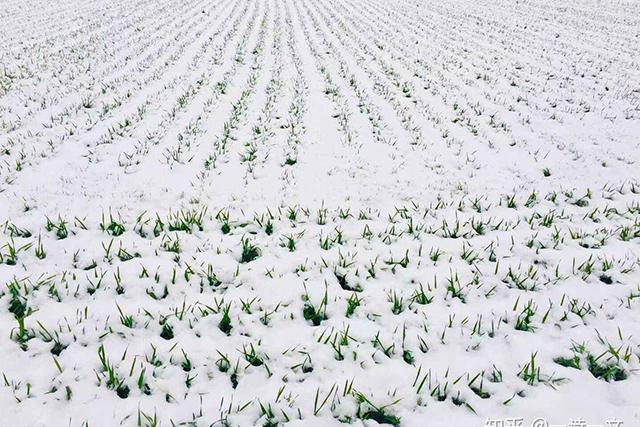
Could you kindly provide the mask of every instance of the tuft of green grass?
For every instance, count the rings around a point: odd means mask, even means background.
[[[31,314],[32,310],[28,306],[25,288],[25,295],[22,294],[22,288],[20,284],[16,279],[7,285],[10,296],[9,307],[9,312],[13,314],[18,324],[18,328],[17,333],[11,332],[11,336],[20,346],[22,350],[27,350],[27,341],[34,337],[34,333],[25,327],[25,318]]]
[[[354,292],[347,300],[346,317],[350,317],[354,314],[356,309],[361,305],[362,299],[358,297],[357,293]]]
[[[263,365],[264,363],[263,359],[261,355],[257,353],[252,343],[249,347],[243,346],[242,354],[243,354],[245,359],[251,366],[258,367]]]
[[[402,297],[397,295],[396,291],[394,290],[393,292],[389,293],[387,298],[390,303],[392,304],[392,308],[391,310],[394,315],[399,315],[404,309],[403,299]]]
[[[577,355],[572,356],[574,357],[569,358],[561,357],[557,357],[553,359],[553,361],[561,366],[570,368],[579,369],[580,369],[580,357]]]
[[[222,317],[218,325],[218,328],[227,335],[230,335],[230,333],[232,329],[231,320],[229,314],[230,308],[230,304],[227,304],[222,310]]]
[[[174,338],[174,334],[172,325],[171,325],[165,320],[162,326],[162,328],[160,336],[164,339],[166,340],[170,340]]]
[[[606,363],[599,363],[597,358],[590,354],[587,357],[587,367],[594,377],[604,380],[608,382],[613,381],[620,381],[625,380],[628,376],[624,369],[617,364],[612,362]]]
[[[319,326],[323,320],[327,320],[326,312],[326,308],[328,300],[328,292],[326,288],[324,295],[320,303],[317,307],[311,302],[308,294],[305,289],[305,294],[302,299],[305,301],[303,309],[303,315],[304,319],[310,322],[315,326]]]
[[[118,397],[125,399],[129,396],[130,390],[128,386],[124,384],[124,379],[120,379],[114,365],[110,363],[105,353],[104,345],[102,343],[98,349],[98,354],[103,373],[106,377],[107,381],[107,387],[110,389],[115,390]]]
[[[101,230],[108,234],[116,237],[122,235],[126,230],[124,224],[121,222],[116,221],[113,217],[111,213],[109,214],[109,218],[110,219],[106,220],[103,212],[100,226]]]
[[[420,284],[418,289],[414,290],[414,291],[411,297],[410,301],[421,305],[425,305],[430,304],[433,300],[434,297],[427,294],[424,289],[422,284]]]
[[[375,421],[379,424],[388,424],[396,427],[401,424],[400,418],[387,412],[385,409],[399,402],[399,399],[388,405],[378,407],[371,402],[365,395],[355,390],[354,395],[359,405],[358,410],[358,417],[363,420],[371,420]]]
[[[255,260],[261,255],[261,251],[257,246],[250,242],[248,238],[242,238],[242,250],[240,262],[243,263],[248,263]]]
[[[47,216],[46,230],[51,231],[55,230],[55,234],[57,238],[61,240],[66,238],[69,234],[66,223],[60,216],[57,222],[51,221]]]

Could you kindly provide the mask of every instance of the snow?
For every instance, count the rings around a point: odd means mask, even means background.
[[[8,0],[0,11],[0,410],[7,426],[331,425],[482,426],[497,420],[528,425],[566,425],[579,418],[594,426],[618,419],[625,426],[640,426],[640,340],[640,172],[640,9],[637,2],[560,1],[272,0],[132,1]],[[531,424],[541,416],[548,424]]]

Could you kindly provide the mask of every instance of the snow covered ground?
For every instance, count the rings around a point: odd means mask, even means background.
[[[590,425],[640,426],[640,5],[637,1],[335,0],[54,0],[4,0],[0,10],[0,426],[323,426],[392,424],[406,426],[552,426],[581,419]]]

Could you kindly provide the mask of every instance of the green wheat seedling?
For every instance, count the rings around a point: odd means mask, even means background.
[[[407,250],[406,249],[404,257],[398,260],[394,260],[393,256],[389,259],[384,261],[385,263],[386,264],[392,266],[392,272],[395,273],[395,266],[399,265],[404,268],[408,267],[410,261],[409,256],[409,251]]]
[[[165,340],[172,340],[174,337],[174,330],[172,325],[168,322],[166,318],[162,319],[161,320],[161,330],[160,337],[164,339]]]
[[[242,246],[242,250],[240,260],[241,263],[248,263],[258,258],[261,254],[261,250],[247,238],[243,237],[241,241]]]
[[[42,260],[46,258],[46,252],[42,243],[41,237],[39,234],[38,239],[38,241],[34,251],[35,255],[37,258]]]
[[[7,285],[10,298],[8,311],[13,315],[18,324],[17,332],[15,329],[11,331],[11,338],[18,343],[23,350],[27,351],[27,342],[35,336],[32,330],[25,327],[25,318],[33,312],[32,308],[28,306],[26,287],[21,286],[17,280],[14,280]]]
[[[420,283],[417,289],[415,289],[410,298],[411,303],[415,303],[421,305],[425,305],[429,304],[433,301],[434,297],[430,295],[425,292],[423,285]]]
[[[230,310],[230,304],[228,304],[223,307],[222,308],[222,317],[218,325],[218,328],[227,335],[230,335],[232,328],[231,319],[229,314]]]
[[[245,359],[249,364],[251,366],[256,367],[263,366],[266,356],[257,352],[253,344],[249,344],[249,346],[243,346],[241,352]]]
[[[400,418],[387,412],[387,408],[396,405],[402,399],[398,399],[389,404],[382,406],[377,406],[371,402],[372,401],[362,393],[354,390],[353,395],[358,405],[358,410],[357,417],[363,420],[372,420],[380,424],[387,424],[395,426],[399,426],[401,422]]]
[[[560,384],[567,380],[563,378],[555,378],[552,376],[545,376],[541,375],[541,371],[539,366],[536,363],[537,352],[531,354],[530,359],[523,367],[517,375],[524,380],[528,385],[533,386],[542,383],[548,385],[553,388],[555,388],[555,385]]]
[[[47,216],[46,221],[46,230],[50,232],[55,230],[55,234],[57,238],[61,240],[67,238],[69,232],[67,228],[67,223],[60,216],[57,222],[52,221]]]
[[[347,306],[345,314],[346,317],[352,317],[355,312],[357,308],[361,305],[362,301],[362,300],[358,295],[358,294],[354,292],[347,300]]]
[[[296,234],[293,234],[283,235],[281,239],[280,246],[288,249],[290,253],[296,250],[296,242],[300,240],[304,235],[304,231],[301,232]]]
[[[452,271],[450,275],[447,279],[447,295],[452,298],[459,299],[462,303],[466,303],[466,297],[463,291],[462,285],[460,283],[457,272],[454,275]]]
[[[129,396],[130,390],[128,386],[124,382],[124,378],[120,378],[119,374],[118,374],[114,365],[110,363],[105,353],[104,345],[101,344],[98,350],[98,355],[101,367],[101,371],[96,373],[99,385],[101,383],[103,378],[106,379],[107,388],[115,390],[118,397],[125,399]]]
[[[117,267],[115,273],[113,273],[113,279],[116,283],[116,292],[119,296],[120,295],[124,294],[125,290],[123,285],[122,282],[122,277],[120,274],[120,267]]]
[[[512,269],[512,267],[509,267],[507,274],[502,280],[505,283],[518,289],[528,291],[534,291],[539,287],[536,281],[537,271],[532,265],[524,272],[520,271],[520,269],[516,270]]]
[[[221,224],[221,228],[220,228],[223,234],[227,234],[231,231],[230,220],[230,215],[228,211],[224,210],[220,210],[216,215],[216,220]]]
[[[396,291],[394,290],[395,291],[387,293],[387,298],[388,302],[392,305],[391,311],[394,315],[398,315],[403,311],[405,307],[404,304],[403,297],[399,296],[398,295]]]
[[[120,317],[120,321],[122,325],[130,329],[134,327],[135,323],[134,317],[131,315],[125,315],[120,306],[116,304]]]
[[[4,263],[8,265],[16,265],[19,253],[28,251],[33,245],[33,243],[27,243],[21,246],[17,246],[14,241],[13,237],[11,237],[9,242],[2,247],[8,252],[5,254],[0,253],[0,263]]]
[[[532,324],[532,317],[537,313],[537,308],[531,299],[519,315],[516,320],[515,329],[517,330],[524,331],[535,332],[535,328]]]
[[[52,333],[40,322],[36,321],[38,325],[39,329],[39,333],[42,340],[47,343],[54,343],[50,350],[51,354],[55,356],[58,356],[69,346],[63,343],[57,330]]]
[[[475,252],[467,242],[463,242],[463,247],[461,255],[460,255],[462,259],[466,261],[468,264],[472,265],[478,262],[482,261],[482,260],[477,252]]]
[[[303,310],[303,318],[309,322],[314,326],[319,326],[323,321],[327,319],[326,310],[327,305],[328,301],[328,291],[326,288],[323,298],[317,306],[312,303],[308,294],[305,286],[305,293],[303,296],[304,305]]]
[[[484,389],[484,385],[485,371],[479,372],[473,377],[468,381],[467,385],[476,395],[482,399],[487,399],[491,397],[490,393]]]
[[[380,331],[378,331],[375,336],[372,342],[373,347],[381,351],[386,357],[391,358],[395,353],[395,343],[393,343],[389,345],[385,345],[381,342],[380,337]]]
[[[435,264],[438,261],[443,253],[439,248],[431,248],[429,253],[429,257]]]
[[[181,253],[181,245],[180,238],[176,232],[172,240],[168,235],[163,236],[162,247],[165,251],[177,254]]]
[[[126,230],[124,225],[121,221],[116,221],[110,211],[109,216],[109,220],[105,219],[104,212],[102,215],[100,226],[101,230],[106,233],[116,237],[122,235]]]
[[[32,233],[28,229],[19,227],[14,224],[7,221],[4,226],[4,232],[9,234],[10,237],[28,238],[32,236]]]
[[[201,209],[180,210],[175,213],[169,213],[166,223],[169,231],[183,231],[191,234],[195,228],[199,231],[203,231],[203,224],[204,218],[207,212],[207,208],[205,207]]]

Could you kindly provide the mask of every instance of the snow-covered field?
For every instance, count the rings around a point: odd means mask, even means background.
[[[552,426],[580,419],[592,425],[640,426],[640,5],[637,1],[337,0],[50,0],[2,0],[0,7],[0,420],[1,426],[373,426],[377,423],[407,426]]]

